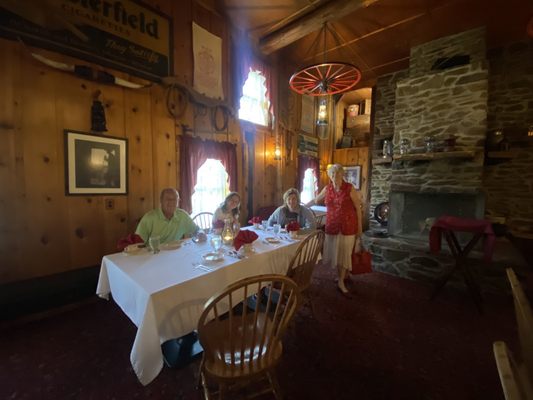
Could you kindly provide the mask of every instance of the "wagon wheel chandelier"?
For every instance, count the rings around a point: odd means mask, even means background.
[[[348,91],[352,89],[361,79],[361,73],[359,69],[352,64],[341,62],[327,62],[326,57],[326,35],[328,31],[340,42],[337,34],[325,23],[321,31],[322,35],[318,35],[313,44],[309,49],[317,49],[320,36],[323,36],[323,50],[324,60],[322,63],[314,64],[304,67],[292,75],[289,81],[290,88],[297,93],[302,95],[317,96],[331,95]]]

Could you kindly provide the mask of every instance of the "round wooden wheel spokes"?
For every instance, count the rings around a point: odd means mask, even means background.
[[[297,72],[291,76],[289,83],[291,89],[300,94],[315,96],[330,95],[347,91],[354,87],[361,80],[361,73],[358,68],[350,64],[335,62],[329,62],[309,66]]]

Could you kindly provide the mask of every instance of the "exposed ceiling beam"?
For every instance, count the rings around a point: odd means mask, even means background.
[[[274,32],[263,37],[259,41],[259,48],[263,54],[270,54],[292,43],[313,32],[321,29],[324,23],[337,20],[361,8],[367,7],[379,0],[336,0],[328,3],[293,21],[287,25]]]

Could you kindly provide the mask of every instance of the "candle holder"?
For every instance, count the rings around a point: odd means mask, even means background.
[[[232,221],[230,219],[226,219],[224,222],[224,227],[221,233],[221,235],[222,241],[224,245],[232,245],[235,236],[234,234]]]

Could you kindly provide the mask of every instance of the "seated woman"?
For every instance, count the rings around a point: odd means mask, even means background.
[[[306,207],[300,204],[299,190],[292,188],[286,191],[283,196],[284,204],[276,209],[268,220],[268,225],[279,224],[283,227],[291,221],[297,221],[302,229],[308,230],[312,230],[316,229],[316,222],[313,213]]]
[[[223,222],[227,219],[230,219],[233,224],[239,223],[240,203],[240,195],[235,192],[230,192],[226,197],[224,201],[215,211],[213,217],[213,226],[218,220]]]

